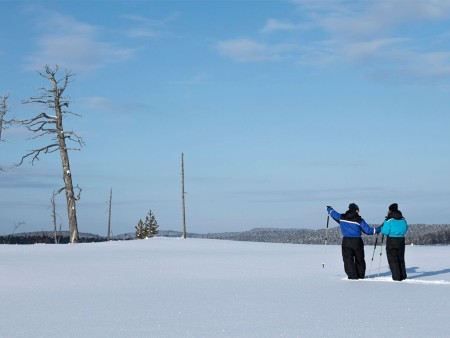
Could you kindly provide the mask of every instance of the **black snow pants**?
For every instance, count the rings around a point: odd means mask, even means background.
[[[342,241],[342,253],[344,264],[344,269],[349,279],[364,279],[366,267],[364,256],[364,246],[363,241],[361,237],[344,237]]]
[[[404,257],[405,253],[405,237],[388,237],[386,245],[386,252],[389,265],[392,275],[393,280],[398,281],[405,280],[407,277]]]

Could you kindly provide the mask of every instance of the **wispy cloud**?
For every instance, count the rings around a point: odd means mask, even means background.
[[[378,67],[366,73],[366,77],[372,81],[377,82],[387,82],[393,84],[415,83],[421,85],[429,85],[442,82],[450,78],[450,52],[431,52],[427,53],[405,53],[404,64],[395,65],[394,69],[387,67],[389,66]]]
[[[298,45],[291,43],[283,43],[275,44],[261,43],[251,39],[243,38],[218,42],[215,47],[220,54],[239,62],[260,62],[279,61],[291,57],[291,53],[299,49]]]
[[[84,22],[79,21],[72,17],[55,12],[46,15],[45,19],[41,19],[36,22],[36,28],[39,33],[35,40],[36,46],[36,51],[32,54],[26,57],[28,69],[38,69],[47,64],[52,65],[57,64],[65,68],[71,69],[77,72],[90,72],[105,65],[124,61],[130,59],[133,55],[135,51],[130,48],[125,48],[113,43],[104,41],[101,36],[101,28]]]
[[[341,0],[329,1],[291,0],[292,4],[297,7],[297,11],[293,11],[288,19],[269,18],[259,32],[246,32],[251,38],[237,38],[217,43],[216,48],[219,54],[240,62],[269,62],[287,60],[305,66],[322,67],[338,65],[357,65],[367,79],[383,81],[384,76],[388,83],[395,77],[397,82],[416,83],[435,83],[450,79],[449,67],[450,37],[445,27],[439,24],[450,18],[450,2],[445,0],[403,1],[399,0],[361,1],[347,1]]]
[[[216,47],[218,51],[221,55],[229,57],[237,61],[243,62],[252,61],[258,61],[256,62],[266,61],[272,59],[269,53],[269,48],[268,46],[254,41],[249,39],[242,38],[233,40],[219,42]]]
[[[122,19],[132,22],[134,26],[127,30],[127,35],[132,38],[155,38],[170,35],[170,33],[167,28],[168,24],[178,19],[181,15],[181,13],[177,12],[161,19],[154,19],[148,18],[144,16],[131,14],[126,14],[121,16]]]
[[[351,191],[351,196],[356,199],[365,198],[366,200],[368,195],[375,199],[386,194],[386,190],[378,187],[367,186],[365,187],[355,187],[343,189],[334,189],[330,188],[324,189],[317,188],[313,189],[291,188],[243,190],[238,190],[230,192],[230,195],[242,196],[253,202],[269,202],[274,203],[323,201],[326,200],[348,200],[349,191]]]
[[[370,59],[374,59],[378,60],[383,59],[391,59],[398,58],[400,53],[396,53],[395,51],[398,47],[407,45],[410,40],[405,38],[382,38],[378,39],[350,42],[341,44],[342,47],[339,51],[346,59],[355,62],[363,62],[370,61]]]
[[[154,19],[148,18],[144,16],[139,15],[127,14],[122,15],[122,18],[137,22],[145,23],[154,26],[163,26],[171,22],[176,20],[181,16],[181,12],[175,12],[162,19]]]
[[[300,24],[295,24],[290,22],[282,21],[275,19],[269,19],[264,27],[261,31],[261,33],[270,33],[278,31],[292,31],[307,28],[308,26]]]
[[[330,2],[319,1],[314,6],[311,1],[292,1],[298,4],[303,11],[307,11],[314,24],[326,30],[331,34],[344,37],[353,38],[366,36],[369,37],[392,32],[393,29],[402,25],[438,21],[447,19],[450,15],[450,4],[448,1],[434,0],[428,0],[407,2],[400,0],[384,0],[372,2],[350,1],[337,1],[333,3],[333,6],[329,6]]]
[[[14,168],[0,173],[0,187],[3,189],[17,189],[21,188],[32,189],[53,189],[58,188],[58,184],[62,184],[61,180],[57,173],[44,170],[36,168]]]
[[[81,100],[81,104],[89,110],[100,113],[105,113],[115,115],[120,115],[123,120],[126,116],[128,118],[135,113],[149,110],[149,107],[147,105],[136,102],[126,102],[116,101],[109,98],[98,96],[94,96],[92,97],[86,97]]]

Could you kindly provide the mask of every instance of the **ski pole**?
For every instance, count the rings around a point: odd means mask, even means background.
[[[380,276],[381,263],[382,249],[384,238],[384,233],[382,236],[380,248],[380,258],[379,262],[378,277]]]
[[[371,263],[369,271],[369,275],[366,277],[369,278],[372,271],[372,267],[375,253],[376,249],[379,236],[379,234],[377,234],[376,237],[374,246],[373,253],[371,261]]]
[[[325,245],[325,254],[324,263],[322,263],[322,267],[324,268],[325,267],[326,257],[326,252],[328,236],[329,219],[329,215],[328,213],[327,220],[326,230]]]

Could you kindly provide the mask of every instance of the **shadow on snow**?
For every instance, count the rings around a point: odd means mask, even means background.
[[[411,268],[407,268],[408,279],[416,279],[431,276],[435,276],[437,275],[450,273],[450,268],[434,271],[422,272],[416,270],[421,269],[418,267],[409,267]],[[416,274],[412,276],[410,274]],[[389,272],[388,276],[390,274]]]

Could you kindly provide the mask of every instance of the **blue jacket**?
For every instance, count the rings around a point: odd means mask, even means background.
[[[347,213],[341,215],[332,208],[330,207],[326,209],[330,215],[335,221],[339,223],[343,237],[361,237],[362,233],[363,232],[368,235],[378,234],[380,231],[380,227],[374,228],[370,227],[359,215],[353,219],[346,219]]]
[[[408,229],[408,226],[406,221],[398,210],[390,213],[387,218],[383,223],[381,231],[385,236],[392,237],[404,237]]]

